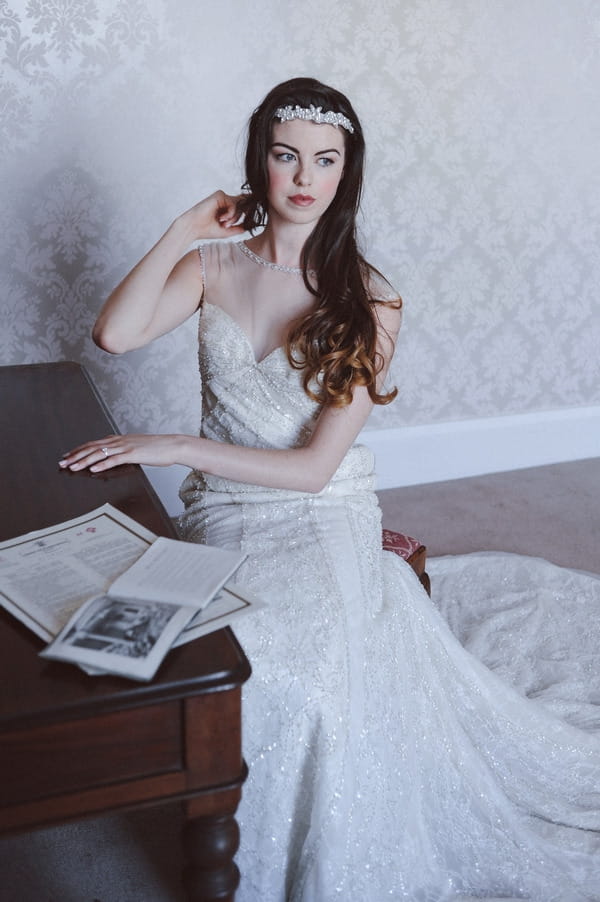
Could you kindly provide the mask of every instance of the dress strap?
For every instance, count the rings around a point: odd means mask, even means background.
[[[199,257],[201,270],[202,288],[202,293],[201,300],[204,300],[206,288],[206,275],[205,262],[204,245],[199,245],[197,249]]]

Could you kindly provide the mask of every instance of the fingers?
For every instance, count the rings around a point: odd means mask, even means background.
[[[109,436],[102,439],[86,443],[68,452],[59,462],[59,468],[77,471],[88,468],[92,472],[100,472],[126,462],[123,458],[124,450],[121,446],[123,436]]]
[[[243,226],[239,225],[239,221],[242,215],[238,208],[242,196],[231,196],[223,194],[221,197],[221,203],[217,210],[217,220],[220,226],[234,233],[244,232]]]
[[[193,221],[192,226],[195,238],[199,240],[210,238],[220,238],[234,234],[241,234],[246,230],[239,224],[242,217],[242,213],[239,207],[242,196],[231,196],[220,190],[218,190],[197,204],[188,211]]]

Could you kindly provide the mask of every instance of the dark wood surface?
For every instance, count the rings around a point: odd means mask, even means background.
[[[44,661],[37,655],[44,643],[4,610],[0,608],[0,832],[11,832],[118,809],[179,799],[185,802],[188,819],[184,839],[186,854],[185,881],[191,901],[232,900],[239,877],[233,859],[239,840],[234,816],[246,772],[241,749],[241,686],[251,673],[248,661],[230,629],[221,630],[170,652],[153,681],[142,684],[112,676],[90,677],[71,664]],[[0,541],[83,514],[108,501],[159,535],[174,536],[174,527],[140,467],[127,465],[101,475],[65,472],[57,467],[60,456],[78,443],[118,431],[85,371],[77,364],[67,362],[0,368],[0,434],[2,438],[2,478],[0,488]]]

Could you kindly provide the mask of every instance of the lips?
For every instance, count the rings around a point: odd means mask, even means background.
[[[316,200],[312,196],[308,195],[297,194],[288,198],[294,204],[298,206],[306,207],[311,205]]]

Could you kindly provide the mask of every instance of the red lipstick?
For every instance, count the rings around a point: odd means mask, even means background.
[[[298,206],[309,206],[313,203],[315,199],[309,195],[297,194],[288,198],[293,203]]]

